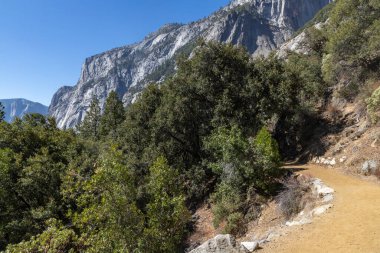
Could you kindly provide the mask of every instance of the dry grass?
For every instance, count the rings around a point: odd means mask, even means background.
[[[380,178],[380,169],[378,169],[374,172],[374,176],[376,176],[379,180]]]
[[[310,193],[310,178],[309,180],[305,177],[300,180],[295,177],[291,177],[284,183],[285,189],[278,195],[277,200],[280,209],[284,216],[288,219],[296,215],[303,210],[308,200],[308,196]]]
[[[211,208],[209,208],[207,204],[205,204],[199,208],[194,215],[194,216],[198,217],[197,221],[195,223],[195,229],[194,231],[188,239],[187,241],[187,245],[202,244],[203,242],[216,236],[220,231],[214,228],[213,224],[213,220],[214,218],[212,213]],[[220,227],[224,227],[222,225],[222,223]]]

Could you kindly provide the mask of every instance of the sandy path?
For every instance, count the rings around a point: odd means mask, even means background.
[[[319,252],[326,253],[330,252],[359,253],[380,253],[380,186],[374,183],[365,181],[343,174],[336,170],[324,168],[312,165],[298,167],[306,169],[301,174],[310,174],[314,177],[320,178],[329,186],[335,189],[334,207],[320,217],[314,218],[313,223],[295,228],[287,235],[279,238],[274,241],[264,245],[264,249],[257,251],[260,253],[279,253],[283,252],[290,253],[304,252],[308,253]]]

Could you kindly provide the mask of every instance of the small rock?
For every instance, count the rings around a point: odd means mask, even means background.
[[[365,161],[362,166],[361,171],[362,174],[367,175],[373,174],[376,171],[377,167],[377,162],[373,160],[367,160],[369,161]]]
[[[373,148],[377,147],[376,143],[378,142],[378,139],[376,139],[371,143],[371,147],[373,147]]]
[[[369,126],[367,122],[365,122],[361,124],[360,125],[357,131],[358,134],[361,135],[367,130]]]
[[[322,214],[324,213],[333,206],[332,204],[328,204],[326,205],[325,205],[318,207],[314,209],[313,209],[312,213],[313,215],[317,215],[317,216]]]
[[[329,194],[333,194],[335,190],[325,185],[320,179],[317,179],[313,181],[313,184],[316,191],[319,196],[323,197]]]
[[[276,233],[277,232],[273,232],[269,234],[266,240],[269,241],[273,240],[272,239],[280,237],[280,234]]]
[[[333,194],[328,194],[324,196],[322,200],[322,201],[326,203],[327,202],[329,202],[333,200],[334,198]]]
[[[257,242],[241,242],[242,245],[250,252],[252,252],[258,249],[259,247],[259,243]]]
[[[301,225],[308,224],[312,223],[312,220],[311,219],[307,217],[304,217],[299,220],[295,220],[286,222],[285,225],[290,227],[295,226],[299,226]]]
[[[193,214],[191,218],[191,221],[195,223],[196,222],[199,220],[200,216],[197,214]]]
[[[344,156],[340,158],[339,161],[340,163],[344,163],[347,159],[347,158],[348,157]]]

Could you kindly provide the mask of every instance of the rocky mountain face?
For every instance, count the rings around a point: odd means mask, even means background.
[[[13,121],[16,117],[22,118],[25,114],[34,113],[38,113],[43,115],[47,115],[48,113],[48,107],[39,103],[34,102],[24,99],[0,99],[1,104],[4,106],[5,110],[5,121],[9,122]]]
[[[97,96],[103,109],[106,98],[111,91],[116,91],[123,100],[125,105],[132,103],[144,87],[151,82],[160,82],[167,76],[173,73],[175,68],[175,59],[178,54],[190,54],[196,45],[196,41],[201,37],[206,41],[215,41],[245,46],[254,57],[261,55],[265,56],[291,38],[293,32],[300,28],[332,0],[234,0],[227,6],[214,13],[208,17],[198,21],[187,24],[169,24],[149,35],[139,43],[118,48],[87,58],[84,63],[78,83],[72,87],[63,87],[56,92],[49,108],[49,115],[56,117],[59,128],[67,128],[74,127],[82,121],[90,104],[92,96]]]

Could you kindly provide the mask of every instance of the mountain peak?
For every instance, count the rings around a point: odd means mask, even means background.
[[[229,5],[229,7],[234,7],[242,5],[253,2],[254,1],[256,0],[232,0]]]
[[[101,108],[104,108],[105,99],[111,91],[116,91],[126,105],[132,103],[148,83],[161,81],[175,71],[175,60],[177,55],[183,53],[190,55],[195,46],[195,42],[200,38],[205,40],[244,46],[254,57],[262,55],[266,56],[273,50],[279,47],[286,41],[321,9],[332,0],[233,0],[222,11],[218,11],[203,19],[187,24],[174,23],[165,25],[139,42],[132,45],[116,48],[88,58],[83,65],[81,75],[77,84],[71,88],[61,89],[55,94],[48,112],[57,119],[58,126],[62,128],[74,127],[82,121],[93,96],[99,99]],[[243,5],[248,5],[244,10],[239,9]]]
[[[0,99],[0,101],[4,107],[5,115],[5,121],[9,122],[13,121],[16,117],[21,118],[25,115],[27,114],[34,113],[38,113],[43,115],[47,115],[48,113],[48,107],[42,104],[35,102],[33,102],[23,98],[16,98],[12,99]]]

